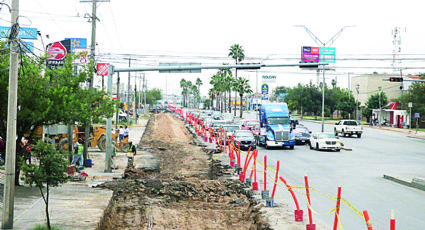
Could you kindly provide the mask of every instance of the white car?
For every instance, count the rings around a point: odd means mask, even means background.
[[[342,146],[340,140],[339,142],[339,138],[334,135],[334,133],[325,133],[319,132],[317,133],[313,133],[310,138],[310,149],[323,150],[334,150],[338,152],[340,151]]]

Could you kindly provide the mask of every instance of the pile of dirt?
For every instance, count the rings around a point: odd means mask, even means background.
[[[183,122],[168,113],[154,114],[147,128],[148,132],[143,137],[142,144],[149,147],[153,153],[160,156],[159,169],[127,169],[122,178],[99,185],[98,187],[114,190],[114,196],[100,224],[98,229],[148,229],[152,227],[156,229],[269,229],[269,225],[262,218],[260,211],[261,206],[252,198],[252,192],[243,184],[235,180],[216,179],[221,175],[229,173],[229,168],[220,165],[218,161],[211,161],[211,153],[204,152],[200,147],[190,144],[191,140]]]

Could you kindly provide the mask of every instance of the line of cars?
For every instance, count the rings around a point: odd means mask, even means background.
[[[232,134],[234,137],[234,145],[237,146],[240,144],[241,149],[246,150],[250,148],[255,149],[259,144],[260,135],[261,130],[259,121],[255,120],[248,120],[236,118],[230,114],[223,114],[217,111],[206,110],[202,111],[192,111],[191,113],[200,120],[207,126],[211,128],[215,135],[219,134],[221,130],[225,130],[227,134],[227,141],[231,140]],[[306,127],[295,119],[291,119],[292,132],[295,136],[295,145],[302,145],[309,144],[310,149],[321,150],[329,150],[340,151],[342,148],[342,144],[337,134],[341,134],[344,136],[349,135],[347,136],[355,135],[359,138],[361,137],[363,130],[355,121],[349,120],[342,120],[336,123],[334,129],[334,133],[320,133],[322,132],[313,133]]]
[[[209,127],[216,137],[218,135],[224,130],[227,135],[226,140],[229,142],[232,138],[233,135],[234,145],[236,146],[240,145],[241,150],[255,149],[257,147],[255,138],[253,133],[259,133],[259,126],[259,122],[254,120],[247,120],[236,118],[233,115],[225,113],[221,113],[218,111],[205,110],[201,111],[190,111],[191,114],[203,123],[205,127]],[[255,130],[256,127],[258,130]]]

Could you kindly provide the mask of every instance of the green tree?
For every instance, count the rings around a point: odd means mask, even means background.
[[[152,105],[156,104],[157,101],[162,99],[162,97],[161,90],[157,88],[154,89],[146,91],[146,103]]]
[[[234,90],[239,94],[240,98],[240,118],[242,118],[243,110],[243,95],[246,94],[250,94],[253,92],[249,84],[249,80],[248,80],[244,78],[240,78],[235,82],[234,86]]]
[[[180,81],[180,87],[182,88],[183,104],[184,107],[187,106],[185,102],[186,102],[186,98],[188,91],[187,86],[187,82],[183,77]]]
[[[367,118],[368,122],[369,121],[372,116],[372,110],[375,109],[379,109],[381,104],[381,108],[384,108],[389,102],[385,92],[382,91],[379,96],[379,93],[374,94],[370,96],[365,104],[365,108],[363,111],[363,116]]]
[[[280,86],[276,87],[273,91],[273,95],[277,98],[280,98],[280,94],[283,93],[287,93],[287,90],[288,88],[284,86]]]
[[[235,60],[236,65],[242,61],[244,60],[245,56],[244,51],[241,45],[237,44],[235,44],[230,47],[228,56]],[[236,104],[237,92],[235,92],[235,96],[234,111],[234,116],[236,116]],[[237,67],[235,70],[235,78],[236,82],[238,80],[237,73]]]
[[[36,132],[38,128],[44,125],[59,124],[75,124],[75,122],[85,125],[91,122],[99,122],[107,117],[112,116],[114,109],[113,104],[115,103],[103,96],[107,93],[103,91],[91,91],[85,88],[81,87],[93,72],[93,68],[89,68],[93,64],[89,64],[79,69],[78,74],[75,73],[73,65],[73,56],[68,56],[65,61],[64,66],[54,70],[51,70],[45,67],[45,58],[30,58],[21,52],[19,71],[18,91],[17,137],[16,144],[18,160],[23,154],[23,150],[19,142],[25,135],[30,143],[35,143],[37,138]],[[9,58],[6,53],[0,56],[0,105],[0,119],[1,123],[0,128],[0,136],[6,141],[7,118],[8,88],[9,66],[8,62]],[[0,42],[0,53],[5,51],[4,42]],[[20,168],[17,161],[16,170],[16,174],[19,176]],[[15,184],[19,186],[19,177],[15,177]]]
[[[407,92],[400,97],[397,101],[399,101],[402,106],[403,109],[408,110],[409,110],[408,105],[409,102],[412,102],[412,114],[415,113],[425,114],[425,84],[422,82],[414,82],[409,88]],[[422,76],[424,75],[419,75]]]
[[[48,229],[51,229],[49,211],[49,205],[50,187],[57,187],[62,184],[68,181],[67,171],[67,167],[68,163],[67,156],[59,151],[55,150],[51,144],[40,141],[33,147],[32,156],[36,159],[33,163],[29,164],[22,162],[22,168],[23,174],[22,178],[27,184],[31,185],[35,185],[39,189],[45,205],[46,220]]]

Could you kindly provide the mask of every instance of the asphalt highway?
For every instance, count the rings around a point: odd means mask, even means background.
[[[400,185],[381,178],[384,173],[399,176],[425,176],[425,141],[407,137],[407,134],[369,128],[364,128],[364,133],[361,138],[351,137],[339,137],[346,147],[352,151],[343,150],[339,152],[310,150],[308,145],[297,145],[294,150],[284,149],[266,149],[259,147],[259,160],[263,162],[263,156],[267,154],[269,167],[276,168],[276,162],[280,160],[280,174],[293,186],[304,186],[304,174],[308,175],[310,186],[321,193],[313,191],[311,197],[312,207],[318,214],[313,213],[313,219],[330,229],[334,222],[334,213],[326,214],[335,207],[336,201],[325,196],[326,195],[336,197],[339,184],[342,188],[342,197],[351,205],[359,211],[367,210],[371,219],[372,226],[376,229],[389,229],[391,209],[394,209],[398,229],[423,229],[425,225],[425,192]],[[342,201],[340,215],[343,229],[350,230],[367,229],[364,219],[352,208]],[[288,191],[280,181],[275,194],[275,203],[289,203],[295,209],[294,203]],[[301,207],[304,211],[304,220],[306,224],[308,220],[305,190],[295,189]],[[313,132],[318,132],[322,129],[320,123],[308,121],[300,121]],[[256,118],[256,113],[246,113],[244,117],[248,119]],[[333,132],[333,125],[325,125],[325,132]],[[273,179],[268,178],[268,191],[272,188]],[[262,188],[262,174],[260,174],[260,191]]]

